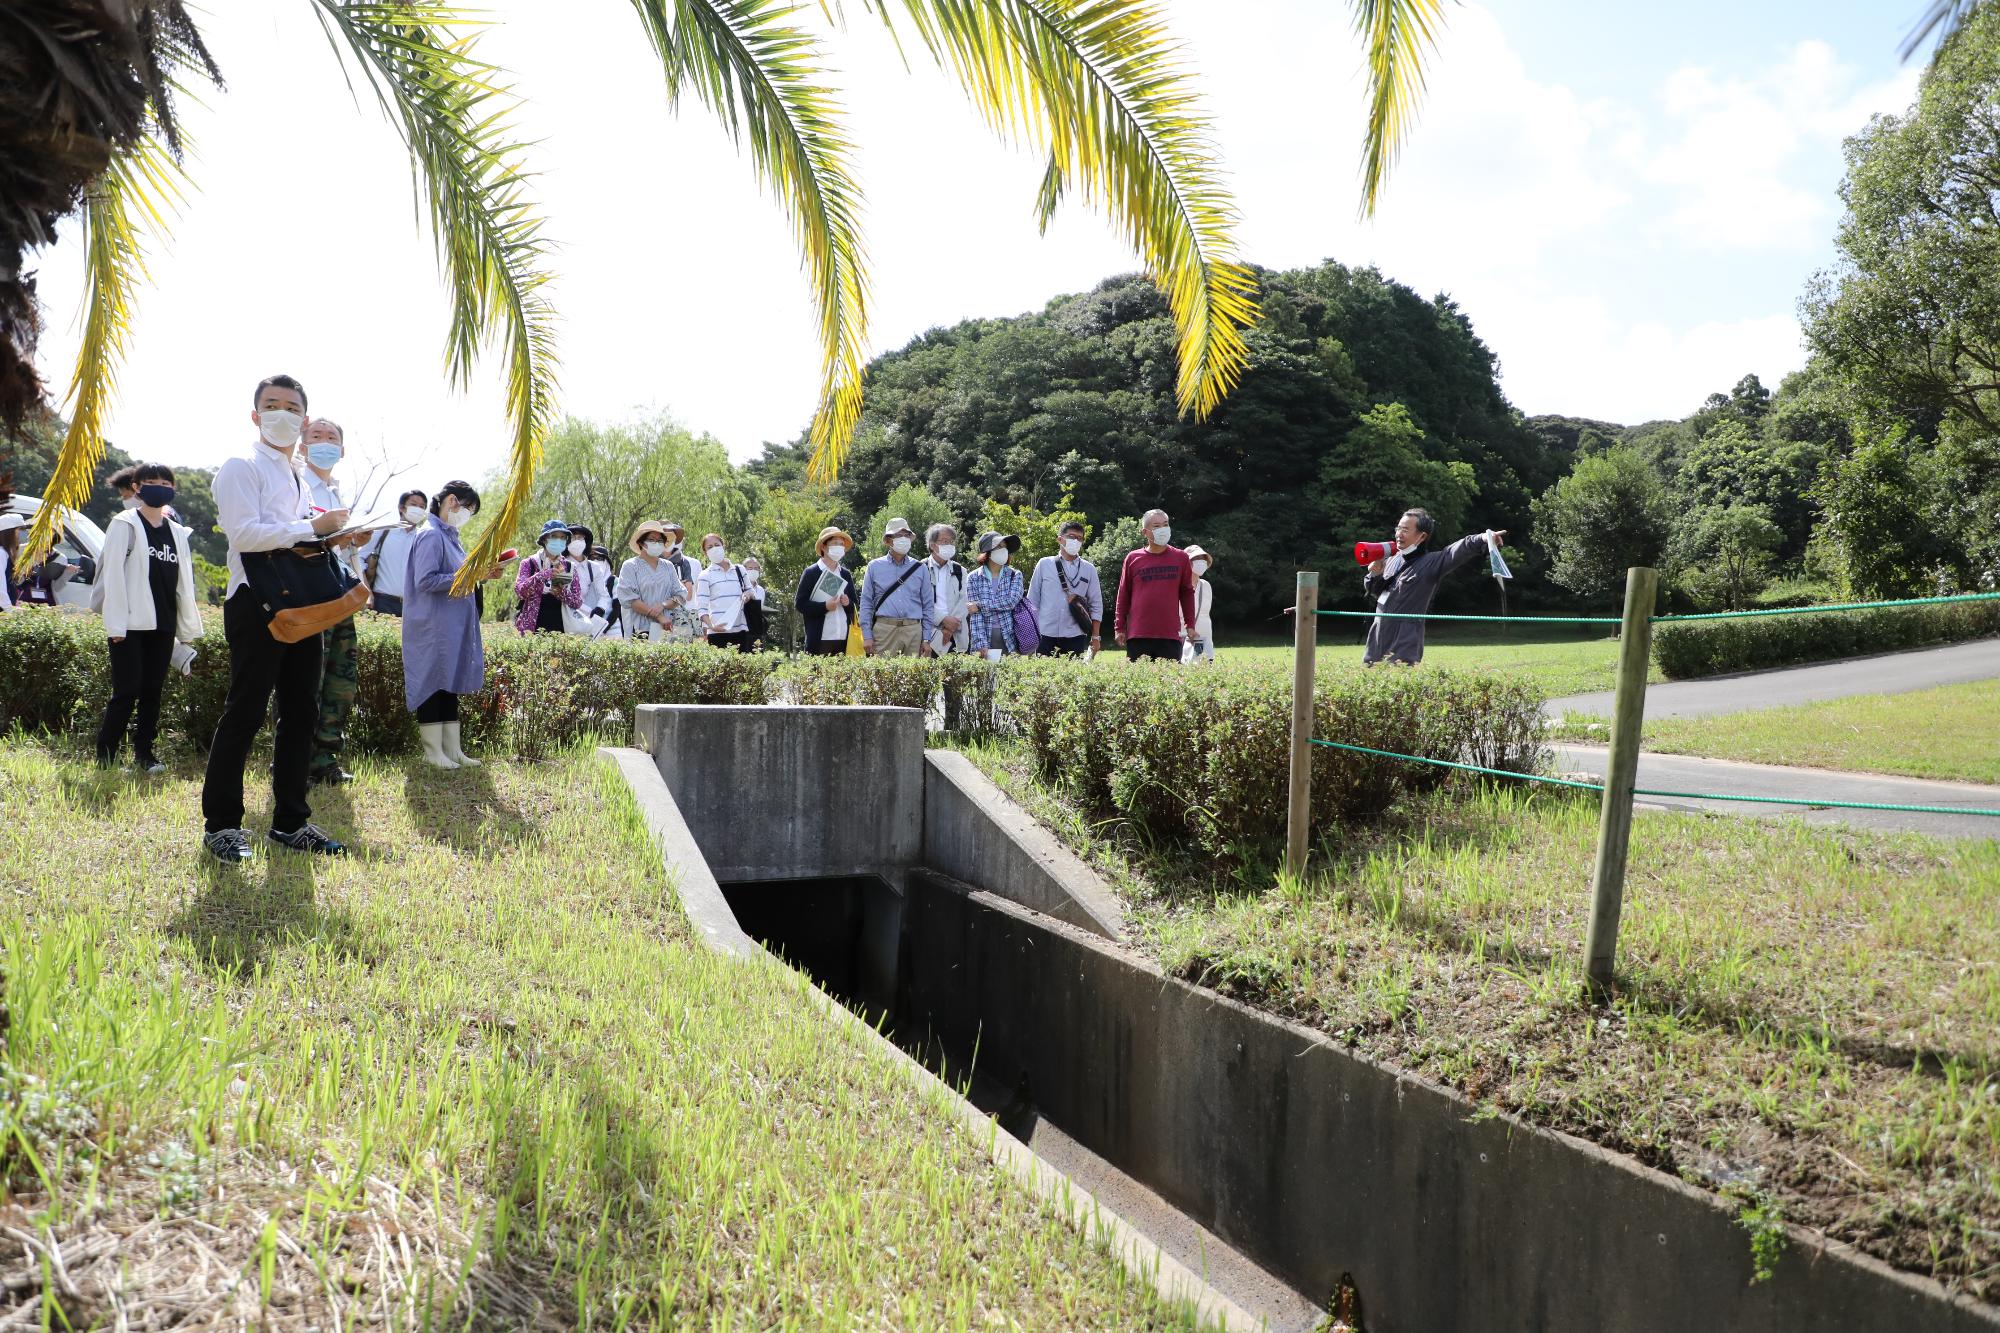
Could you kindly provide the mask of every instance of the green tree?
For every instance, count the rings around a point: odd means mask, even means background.
[[[1784,536],[1763,506],[1734,504],[1705,506],[1685,513],[1675,522],[1668,555],[1677,583],[1705,604],[1720,603],[1725,610],[1740,610],[1768,583],[1775,553]]]
[[[1628,567],[1659,567],[1670,535],[1670,508],[1664,484],[1652,466],[1633,448],[1622,446],[1579,460],[1574,471],[1538,498],[1533,506],[1536,542],[1551,555],[1550,579],[1593,601],[1621,595]]]
[[[501,544],[527,548],[544,521],[552,518],[588,524],[603,544],[615,551],[622,547],[642,519],[672,520],[686,526],[691,546],[704,531],[718,531],[732,538],[744,530],[760,489],[739,477],[722,444],[706,434],[697,436],[664,412],[627,423],[608,425],[580,418],[565,418],[551,432],[545,456],[515,526]],[[496,471],[481,483],[482,497],[506,484],[505,475]],[[495,522],[503,512],[492,506]]]
[[[1175,392],[1179,411],[1205,419],[1224,398],[1244,368],[1243,330],[1256,320],[1249,272],[1234,258],[1234,206],[1221,180],[1194,91],[1155,8],[1141,0],[1108,0],[1088,12],[1019,0],[859,0],[904,51],[924,51],[961,84],[995,129],[1048,155],[1036,207],[1043,226],[1070,193],[1100,206],[1142,255],[1176,317]],[[57,505],[80,506],[93,486],[109,393],[127,346],[142,258],[182,181],[171,88],[223,79],[184,0],[137,0],[116,6],[49,0],[0,27],[0,123],[43,126],[10,169],[10,206],[0,213],[0,422],[17,422],[41,395],[32,360],[36,313],[20,260],[65,215],[81,209],[88,299],[71,423],[47,496]],[[466,571],[468,581],[519,525],[556,411],[555,312],[547,296],[548,254],[506,76],[479,55],[476,33],[487,17],[446,0],[307,0],[355,84],[367,85],[404,139],[450,294],[447,369],[463,385],[481,348],[499,347],[506,364],[513,473]],[[731,0],[632,0],[639,28],[659,59],[669,100],[692,95],[738,139],[788,214],[803,257],[821,342],[822,392],[810,435],[816,476],[835,476],[861,411],[869,293],[853,154],[818,36],[796,23],[809,14],[837,24],[840,8]],[[1391,31],[1383,59],[1408,51],[1409,36]],[[41,550],[54,529],[38,519],[29,546]],[[1391,131],[1398,102],[1376,117]]]
[[[1124,559],[1130,552],[1143,546],[1145,542],[1139,514],[1127,514],[1106,524],[1093,542],[1087,545],[1084,553],[1097,569],[1104,602],[1103,628],[1106,645],[1110,644],[1114,630],[1114,612],[1117,590]]]
[[[1466,529],[1471,503],[1478,490],[1471,465],[1463,461],[1435,462],[1426,457],[1426,435],[1402,403],[1390,402],[1370,409],[1320,465],[1316,491],[1317,508],[1333,541],[1335,559],[1342,542],[1387,539],[1401,513],[1412,507],[1426,508],[1436,520],[1438,536],[1462,534]]]
[[[1781,531],[1779,557],[1792,558],[1802,552],[1818,514],[1810,494],[1827,451],[1817,442],[1770,439],[1756,433],[1740,419],[1724,419],[1679,456],[1677,473],[1670,491],[1676,510],[1684,515],[1705,509],[1753,506],[1763,510]]]
[[[1949,556],[1945,539],[1932,518],[1933,499],[1939,490],[1928,448],[1895,430],[1858,442],[1851,455],[1825,473],[1815,493],[1824,513],[1824,531],[1852,595],[1877,599],[1935,593]]]
[[[2000,182],[2000,5],[1973,5],[1961,30],[1941,47],[1909,114],[1878,117],[1846,144],[1847,173],[1840,192],[1847,211],[1837,234],[1838,261],[1815,277],[1801,304],[1808,343],[1869,396],[1891,409],[1915,409],[1932,417],[1908,423],[1926,435],[1945,412],[1961,414],[1988,435],[2000,435],[2000,228],[1995,215],[1996,182]]]
[[[768,641],[775,646],[797,651],[803,648],[803,625],[792,604],[792,592],[803,569],[817,558],[816,540],[819,533],[834,522],[836,507],[821,493],[787,490],[765,490],[750,525],[746,554],[756,554],[763,563],[768,592],[766,607]]]
[[[1016,535],[1020,538],[1020,548],[1011,558],[1026,578],[1041,557],[1057,554],[1061,525],[1072,521],[1084,523],[1086,544],[1090,539],[1091,527],[1084,514],[1073,506],[1073,497],[1066,492],[1053,509],[1044,512],[1027,505],[1012,506],[991,499],[986,502],[980,518],[980,530]],[[971,540],[960,543],[969,556],[973,548]]]
[[[901,517],[910,524],[914,532],[913,553],[921,553],[925,544],[925,533],[931,524],[941,522],[960,528],[959,519],[948,504],[924,486],[916,483],[904,483],[890,492],[883,504],[870,518],[864,531],[855,535],[864,552],[879,553],[884,529],[890,518]],[[969,549],[965,534],[960,532],[959,547]]]

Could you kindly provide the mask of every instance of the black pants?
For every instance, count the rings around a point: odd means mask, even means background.
[[[844,655],[846,650],[845,637],[834,640],[822,640],[813,644],[809,650],[810,655],[821,656]]]
[[[294,832],[309,820],[308,775],[317,723],[323,637],[316,633],[294,644],[282,644],[270,635],[266,612],[246,586],[229,598],[224,607],[224,628],[230,654],[230,680],[221,719],[210,749],[202,797],[205,826],[209,832],[242,827],[244,818],[243,769],[275,690],[277,705],[272,764],[273,793],[272,828],[279,833]]]
[[[421,725],[440,723],[451,723],[459,721],[459,709],[458,696],[450,691],[439,690],[420,703],[415,711],[416,720]]]
[[[1062,637],[1045,636],[1042,640],[1037,655],[1073,657],[1080,657],[1089,649],[1090,636],[1082,634]]]
[[[1181,658],[1181,641],[1177,639],[1155,638],[1128,638],[1127,643],[1128,661],[1147,659],[1179,662]]]
[[[114,762],[121,751],[129,723],[135,758],[143,765],[154,761],[160,699],[175,640],[172,629],[129,631],[122,641],[108,641],[112,688],[95,746],[100,762]]]
[[[752,634],[747,630],[731,633],[710,633],[707,638],[708,644],[713,647],[722,648],[732,648],[741,653],[748,653],[752,651]]]
[[[401,617],[403,610],[403,600],[400,596],[377,593],[372,597],[372,608],[378,612],[392,616]]]

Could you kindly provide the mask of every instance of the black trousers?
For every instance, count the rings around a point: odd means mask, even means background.
[[[277,707],[272,764],[273,795],[272,828],[281,833],[294,832],[309,820],[308,775],[317,723],[323,637],[316,633],[294,644],[282,644],[271,636],[265,611],[246,586],[229,598],[224,607],[224,630],[230,653],[230,680],[221,719],[210,750],[202,796],[205,827],[209,832],[242,827],[244,818],[243,769],[275,690]]]
[[[440,690],[435,692],[418,705],[415,711],[415,718],[420,725],[457,722],[460,718],[458,696],[450,691]]]
[[[1042,639],[1037,655],[1075,657],[1080,657],[1089,649],[1090,636],[1084,633],[1071,636],[1059,637],[1046,636]]]
[[[372,609],[380,613],[398,617],[403,614],[403,600],[400,596],[377,593],[372,596]]]
[[[810,655],[825,655],[829,656],[844,655],[846,650],[845,637],[834,640],[822,640],[813,644],[810,649]]]
[[[1127,643],[1127,655],[1129,661],[1148,659],[1179,662],[1181,658],[1181,641],[1177,639],[1157,638],[1128,638]]]
[[[154,760],[160,700],[175,640],[172,628],[128,632],[121,641],[107,641],[113,687],[96,741],[97,759],[107,763],[117,760],[129,724],[135,757],[143,764]]]
[[[747,629],[733,633],[710,633],[707,638],[708,645],[719,648],[732,648],[741,653],[748,653],[752,651],[753,636]]]

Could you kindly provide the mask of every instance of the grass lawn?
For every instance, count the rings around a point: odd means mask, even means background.
[[[696,947],[629,798],[593,756],[448,774],[361,759],[357,786],[322,798],[321,819],[363,851],[345,862],[278,854],[230,871],[196,855],[198,773],[144,781],[17,739],[0,741],[0,918],[11,1023],[0,1068],[1,1276],[40,1328],[119,1324],[133,1311],[171,1312],[178,1326],[576,1327],[1159,1328],[1185,1323],[1100,1249],[1026,1196],[882,1053],[827,1020],[802,980],[775,963],[733,964]]]
[[[1457,669],[1482,669],[1526,675],[1538,681],[1551,697],[1611,689],[1615,684],[1618,644],[1615,636],[1547,638],[1548,630],[1526,638],[1533,631],[1444,623],[1429,628],[1423,663]],[[1364,622],[1342,620],[1323,622],[1316,653],[1319,662],[1352,660],[1357,665],[1361,660],[1360,632],[1354,628]],[[1219,657],[1290,663],[1293,650],[1290,636],[1257,638],[1236,643],[1225,633],[1219,635]],[[1664,680],[1654,667],[1652,679]]]
[[[1455,1086],[1481,1104],[1594,1140],[1741,1200],[1749,1232],[1775,1216],[1802,1222],[1986,1300],[2000,1300],[2000,842],[1946,842],[1708,815],[1643,814],[1634,831],[1620,952],[1621,992],[1608,1007],[1584,1003],[1580,962],[1599,809],[1594,801],[1548,790],[1456,784],[1405,802],[1376,827],[1335,832],[1306,883],[1282,883],[1267,868],[1229,873],[1080,813],[1034,778],[1025,751],[990,745],[972,756],[1115,883],[1126,903],[1136,942],[1172,973],[1321,1029],[1366,1054]]]
[[[1646,722],[1643,731],[1646,748],[1660,752],[1768,763],[1984,783],[2000,782],[2000,679],[1887,695],[1873,695],[1702,718],[1664,718]],[[1560,738],[1604,743],[1608,737],[1608,718],[1578,716],[1565,718]]]

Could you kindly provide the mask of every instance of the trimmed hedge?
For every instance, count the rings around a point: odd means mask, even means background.
[[[1290,672],[1267,664],[1216,664],[1194,672],[1158,664],[1082,672],[1026,662],[1009,674],[1005,707],[1028,742],[1042,775],[1095,814],[1126,816],[1152,836],[1189,839],[1216,856],[1255,856],[1282,840],[1287,813],[1291,694]],[[1543,760],[1543,692],[1530,681],[1439,669],[1367,671],[1344,665],[1319,672],[1314,730],[1317,737],[1406,754],[1457,760],[1512,771],[1535,771]],[[1380,813],[1401,791],[1432,788],[1449,777],[1449,770],[1314,746],[1312,816],[1315,827]]]
[[[1811,614],[1796,614],[1659,624],[1654,627],[1652,649],[1655,662],[1669,680],[1825,661],[2000,636],[2000,600]]]
[[[1248,854],[1282,836],[1286,808],[1291,678],[1281,663],[1219,663],[1197,670],[1153,663],[1092,665],[1049,659],[1009,660],[996,671],[981,659],[790,658],[685,645],[651,647],[501,631],[487,637],[487,686],[462,702],[462,719],[472,748],[533,759],[585,738],[627,739],[638,703],[886,705],[923,708],[942,730],[967,739],[996,733],[1025,735],[1041,770],[1101,813],[1124,812],[1154,834],[1187,837],[1212,854]],[[1318,680],[1316,736],[1404,753],[1458,759],[1502,769],[1531,770],[1541,758],[1543,694],[1535,685],[1503,676],[1436,669],[1364,671],[1350,664],[1327,667]],[[0,615],[0,727],[92,734],[110,687],[100,620],[71,610],[30,608]],[[348,741],[356,751],[398,755],[415,749],[418,731],[403,701],[399,622],[365,613],[358,622],[360,683]],[[1447,778],[1445,770],[1315,747],[1314,820],[1353,819],[1379,812],[1402,791],[1433,786]],[[162,733],[192,748],[204,748],[218,721],[227,684],[227,647],[214,615],[189,678],[171,674],[163,702]]]

